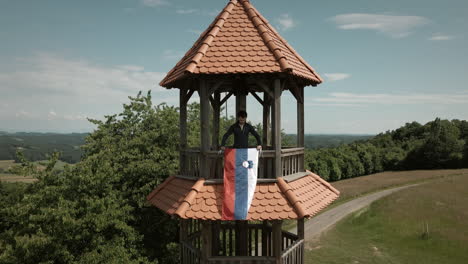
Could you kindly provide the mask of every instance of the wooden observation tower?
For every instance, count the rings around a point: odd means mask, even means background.
[[[231,0],[186,54],[159,84],[167,88],[179,88],[180,94],[180,172],[158,186],[147,198],[156,207],[180,219],[181,264],[207,263],[258,264],[304,263],[304,218],[311,217],[338,198],[339,192],[315,174],[304,170],[304,87],[318,85],[323,81],[312,67],[292,48],[251,4],[249,0]],[[262,137],[263,153],[259,161],[258,180],[253,200],[246,221],[222,221],[223,185],[223,162],[219,155],[220,113],[221,106],[231,97],[235,97],[237,111],[246,109],[246,98],[250,94],[263,106],[263,132]],[[285,148],[281,144],[281,94],[291,92],[297,103],[297,146]],[[200,147],[195,149],[187,147],[187,102],[196,91],[200,99]],[[282,221],[289,219],[297,220],[297,232],[290,232],[282,229]]]

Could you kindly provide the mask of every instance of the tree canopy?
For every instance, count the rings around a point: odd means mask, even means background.
[[[390,170],[436,169],[468,167],[468,122],[459,120],[442,120],[438,118],[424,125],[414,122],[409,123],[393,131],[387,131],[367,140],[359,141],[333,148],[306,151],[306,162],[308,168],[327,180],[333,181]]]

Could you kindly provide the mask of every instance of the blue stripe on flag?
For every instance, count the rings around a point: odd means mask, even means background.
[[[248,159],[248,153],[247,149],[236,149],[236,159],[235,163],[236,167],[235,178],[236,176],[235,183],[235,206],[234,215],[235,219],[241,220],[242,219],[246,219],[247,215],[248,189],[248,168],[243,167],[242,163]]]

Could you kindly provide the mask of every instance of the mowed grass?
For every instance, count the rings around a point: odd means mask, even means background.
[[[0,172],[4,172],[6,171],[13,166],[14,166],[15,162],[14,160],[0,160]]]
[[[468,169],[453,169],[451,170],[425,170],[385,172],[364,176],[343,180],[331,183],[333,187],[334,187],[340,191],[340,197],[334,203],[334,205],[350,200],[363,195],[381,190],[410,184],[459,175],[468,175]]]
[[[340,222],[317,241],[308,245],[309,249],[306,254],[306,263],[370,263],[433,264],[468,263],[468,175],[464,174],[435,180],[428,183],[400,191],[373,203],[367,208],[348,217]]]

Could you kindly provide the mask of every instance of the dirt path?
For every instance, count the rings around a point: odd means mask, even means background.
[[[321,214],[309,220],[305,223],[305,241],[313,241],[319,238],[320,234],[330,228],[340,220],[352,213],[361,209],[369,205],[373,202],[379,199],[397,191],[419,185],[422,183],[418,183],[416,184],[408,185],[380,191],[363,196],[344,203]],[[295,227],[291,232],[296,232]]]

